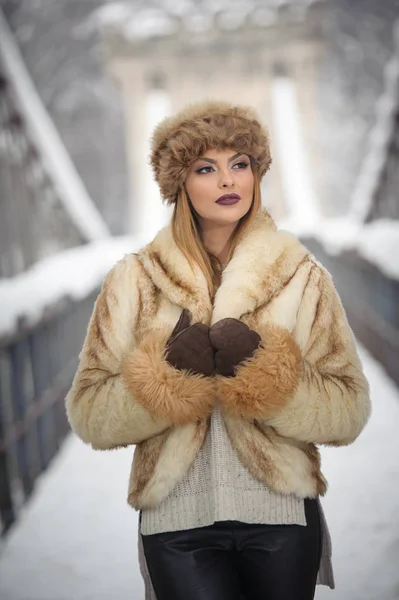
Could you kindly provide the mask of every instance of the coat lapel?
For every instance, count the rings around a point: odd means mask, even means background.
[[[172,234],[171,226],[167,226],[158,233],[153,241],[142,250],[138,256],[140,261],[155,285],[159,288],[168,300],[172,303],[187,309],[191,312],[193,322],[200,322],[209,323],[212,311],[212,305],[205,277],[198,267],[192,270],[187,260],[174,241]]]
[[[197,321],[212,324],[225,317],[240,318],[246,313],[250,313],[268,302],[285,287],[309,252],[290,233],[277,230],[273,221],[267,211],[263,210],[256,218],[239,243],[228,265],[223,272],[222,281],[212,305],[204,275],[197,267],[192,270],[187,260],[174,242],[171,227],[167,226],[158,233],[154,240],[139,253],[139,259],[154,283],[171,302],[189,310],[192,314],[193,322]]]
[[[287,285],[308,253],[295,237],[288,232],[278,231],[267,212],[263,211],[258,216],[237,247],[231,260],[223,273],[221,285],[218,290],[215,299],[211,323],[215,323],[226,316],[239,319],[246,313],[251,313],[261,306],[266,304]]]

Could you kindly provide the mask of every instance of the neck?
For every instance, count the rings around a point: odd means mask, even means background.
[[[209,252],[218,258],[223,267],[226,265],[231,243],[231,238],[237,224],[236,223],[223,225],[210,222],[206,223],[201,223],[202,238],[204,245]]]

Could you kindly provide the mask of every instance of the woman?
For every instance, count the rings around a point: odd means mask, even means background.
[[[370,413],[368,389],[347,320],[329,274],[290,233],[279,231],[261,204],[260,183],[271,162],[267,135],[253,110],[215,101],[193,106],[160,124],[154,133],[151,163],[164,200],[174,205],[173,220],[147,247],[119,262],[107,276],[95,306],[73,385],[67,399],[67,410],[72,429],[96,450],[136,444],[127,501],[140,512],[140,528],[145,557],[143,572],[148,568],[157,600],[235,600],[242,593],[247,600],[311,600],[317,580],[333,588],[328,534],[318,500],[327,490],[320,468],[319,444],[339,446],[352,443],[364,428]]]

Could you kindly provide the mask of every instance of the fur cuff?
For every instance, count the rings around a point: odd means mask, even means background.
[[[262,344],[255,354],[236,369],[236,376],[229,378],[221,376],[217,376],[217,392],[226,413],[230,416],[251,419],[264,419],[274,415],[280,411],[294,395],[302,373],[302,357],[300,349],[288,331],[276,325],[268,325],[260,332],[262,340]]]
[[[214,380],[201,375],[175,369],[165,359],[165,344],[171,332],[158,331],[149,333],[137,348],[127,355],[123,361],[121,367],[122,378],[126,387],[131,391],[137,401],[143,405],[150,413],[159,418],[169,421],[174,425],[183,425],[204,417],[210,413],[215,399],[215,387]]]

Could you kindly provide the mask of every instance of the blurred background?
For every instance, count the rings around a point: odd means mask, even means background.
[[[324,469],[331,488],[323,503],[333,538],[337,590],[318,589],[316,599],[361,600],[399,600],[399,98],[399,0],[122,0],[0,0],[0,600],[144,599],[137,561],[137,515],[125,503],[132,449],[97,454],[70,435],[63,402],[74,373],[90,313],[104,275],[119,258],[147,243],[171,215],[161,202],[148,165],[149,138],[156,123],[189,102],[206,98],[222,98],[255,106],[270,131],[274,165],[263,183],[263,202],[280,226],[295,232],[331,272],[353,328],[371,388],[374,411],[368,427],[353,447],[322,450]]]

